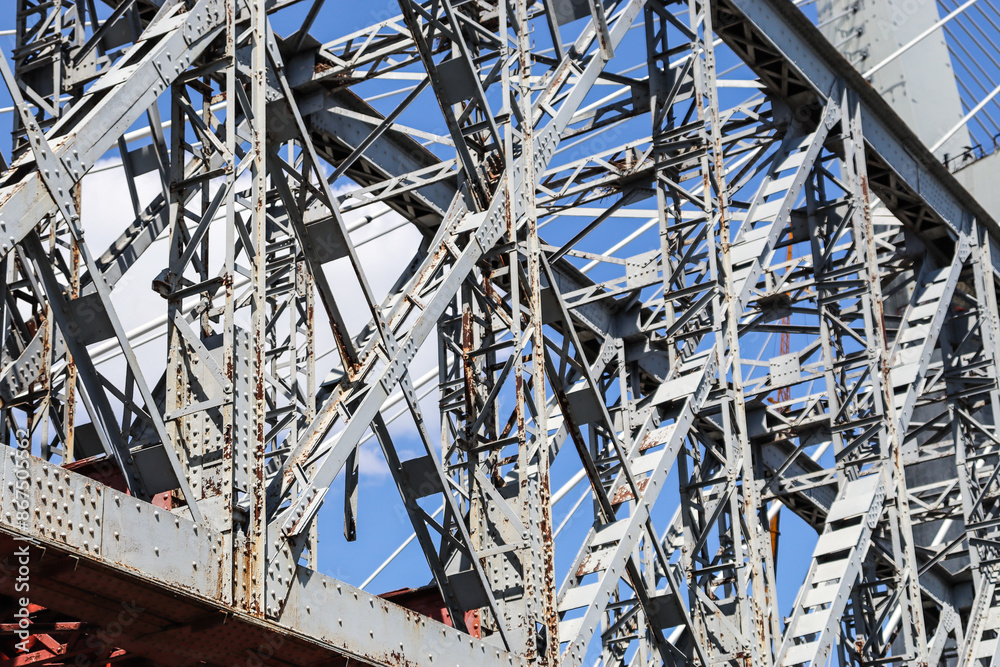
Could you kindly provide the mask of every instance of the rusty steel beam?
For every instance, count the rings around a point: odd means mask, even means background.
[[[36,639],[2,657],[11,665],[77,659],[157,665],[722,665],[879,664],[972,665],[995,658],[1000,599],[993,582],[1000,515],[995,490],[1000,461],[1000,327],[995,276],[1000,270],[997,224],[793,3],[786,0],[399,1],[398,12],[343,36],[336,2],[288,0],[121,0],[93,2],[18,0],[5,83],[16,106],[10,150],[0,149],[0,428],[0,597],[0,631],[16,634],[25,615]],[[366,582],[393,563],[413,581],[384,599],[321,573],[348,556],[339,535],[319,535],[321,508],[361,550],[390,512],[414,532]],[[112,169],[122,186],[100,204],[128,219],[104,254],[91,253],[91,184]],[[819,534],[812,554],[776,530],[784,506]],[[365,494],[364,444],[376,444],[387,467],[379,494]],[[791,557],[808,573],[797,590],[776,572]],[[565,518],[555,505],[578,483],[587,488]],[[152,322],[127,332],[129,308],[154,311]],[[404,227],[418,241],[402,249],[389,235]],[[20,577],[31,579],[30,602],[18,598]]]
[[[32,602],[106,629],[117,620],[122,627],[114,642],[132,654],[162,664],[241,664],[253,655],[265,662],[280,654],[283,660],[303,664],[334,660],[336,656],[371,665],[439,665],[446,654],[457,664],[522,666],[523,660],[491,644],[344,583],[302,567],[296,571],[286,612],[276,619],[263,619],[233,608],[232,558],[224,550],[222,534],[82,475],[34,458],[20,461],[13,450],[4,454],[2,490],[0,494],[0,593],[18,598],[17,578],[24,547],[30,554],[30,586]],[[16,520],[21,494],[15,490],[19,469],[26,470],[33,519],[23,526]]]

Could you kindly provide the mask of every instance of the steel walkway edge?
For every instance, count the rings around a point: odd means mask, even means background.
[[[232,665],[257,664],[280,650],[283,660],[302,665],[356,663],[391,666],[449,665],[522,666],[523,660],[493,645],[332,578],[299,566],[284,613],[275,622],[236,612],[231,608],[231,568],[223,534],[29,455],[18,461],[16,449],[4,453],[0,499],[0,593],[14,597],[29,596],[30,602],[99,624],[117,645],[145,658],[176,665],[221,664]],[[27,591],[17,591],[18,553],[27,544],[31,547]],[[27,507],[28,521],[19,523],[18,509]]]

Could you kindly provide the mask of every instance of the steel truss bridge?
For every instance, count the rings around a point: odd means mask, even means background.
[[[272,665],[1000,665],[1000,431],[1000,227],[803,11],[788,0],[408,0],[370,26],[344,36],[317,0],[17,0],[14,43],[0,64],[13,105],[13,144],[0,158],[2,480],[0,522],[3,664]],[[436,618],[319,573],[358,532],[359,445],[378,443],[419,548],[407,551]],[[421,236],[382,294],[358,251],[362,230],[387,211]],[[112,162],[129,184],[103,206],[132,211],[111,245],[87,243],[84,176]],[[777,540],[776,517],[793,513],[819,534],[813,552]],[[140,331],[127,330],[121,316],[135,297],[156,304],[163,316]],[[575,486],[584,529],[562,531],[552,507]],[[16,650],[20,578],[30,570],[29,642]],[[317,514],[324,501],[344,518],[344,530],[317,543]],[[437,359],[437,370],[417,378],[410,368],[421,349]],[[415,446],[401,447],[390,422],[406,421]],[[160,273],[140,286],[129,277],[152,260]],[[167,341],[152,355],[139,339],[160,331]],[[807,573],[801,582],[780,574],[792,561]],[[158,183],[150,197],[134,186],[144,176]],[[564,486],[550,475],[568,467],[576,472]]]

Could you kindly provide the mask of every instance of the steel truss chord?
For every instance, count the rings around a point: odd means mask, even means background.
[[[953,308],[942,338],[942,348],[947,378],[948,409],[954,442],[958,481],[961,489],[961,506],[966,532],[965,539],[976,592],[964,633],[964,642],[958,633],[958,664],[964,667],[996,663],[1000,656],[1000,639],[995,632],[1000,615],[1000,602],[997,598],[997,515],[998,507],[990,490],[996,486],[996,467],[989,468],[1000,452],[996,428],[1000,421],[999,369],[997,356],[998,326],[996,282],[988,270],[992,247],[979,228],[971,231],[974,243],[971,263],[973,268],[972,293],[961,309]]]
[[[817,288],[815,297],[820,328],[829,433],[833,442],[840,493],[831,508],[775,660],[780,664],[820,663],[834,652],[853,662],[875,659],[907,662],[926,652],[922,615],[907,491],[901,457],[900,414],[896,414],[896,386],[906,392],[905,367],[894,368],[886,334],[876,231],[866,190],[861,120],[856,99],[845,91],[839,141],[844,156],[840,178],[833,182],[830,166],[817,164],[807,192],[811,221],[809,235]],[[937,337],[922,327],[926,316],[923,304],[904,315],[904,322],[912,322],[911,339],[905,333],[896,341],[915,340],[917,365],[927,362]],[[902,633],[883,632],[883,628],[897,604],[905,617]],[[871,554],[872,536],[878,532],[893,544],[891,554]],[[885,556],[889,570],[881,574],[875,561]],[[965,255],[958,254],[955,263],[960,268]],[[839,190],[844,205],[835,209]]]

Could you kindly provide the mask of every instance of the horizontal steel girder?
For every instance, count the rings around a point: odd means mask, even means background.
[[[783,98],[807,104],[817,98],[820,104],[841,80],[859,97],[867,147],[868,170],[872,189],[898,217],[934,238],[956,240],[960,231],[967,231],[973,219],[987,230],[996,245],[1000,237],[1000,226],[935,157],[854,67],[850,65],[798,8],[782,0],[713,0],[717,33],[760,77],[769,90]],[[1000,265],[993,268],[1000,274]]]
[[[31,602],[104,626],[118,619],[123,609],[140,609],[115,641],[136,655],[173,665],[242,664],[250,655],[283,653],[298,664],[313,664],[337,656],[388,667],[452,664],[514,667],[524,662],[495,646],[351,586],[300,566],[292,583],[288,605],[278,619],[255,618],[232,608],[231,558],[224,551],[223,535],[88,478],[29,456],[22,461],[12,448],[3,454],[2,489],[0,493],[0,562],[9,576],[0,577],[0,592],[15,597],[19,547],[31,547]],[[22,525],[17,518],[21,479],[27,481],[26,496],[33,515]]]

